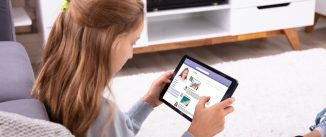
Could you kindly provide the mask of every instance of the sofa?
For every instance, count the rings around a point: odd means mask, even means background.
[[[52,136],[55,137],[59,136],[62,137],[73,137],[70,131],[63,126],[49,121],[49,118],[43,103],[34,98],[31,94],[31,90],[35,80],[33,70],[27,53],[24,47],[19,43],[15,41],[15,31],[13,23],[12,13],[11,0],[0,0],[0,137],[11,137],[15,136],[30,137]]]
[[[12,15],[11,0],[0,0],[0,111],[9,112],[19,114],[27,117],[44,120],[48,120],[49,119],[45,108],[43,104],[39,101],[35,99],[31,96],[31,89],[33,85],[35,80],[33,70],[28,56],[24,47],[19,43],[15,41],[15,34]]]

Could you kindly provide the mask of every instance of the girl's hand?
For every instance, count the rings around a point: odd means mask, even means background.
[[[163,103],[159,100],[159,99],[161,92],[166,84],[171,82],[171,80],[169,78],[172,76],[173,72],[172,70],[166,72],[153,82],[149,90],[145,96],[143,97],[144,101],[145,101],[151,105],[151,106],[156,107],[158,106]]]
[[[190,133],[196,137],[211,137],[220,132],[224,129],[225,117],[232,112],[233,112],[234,108],[231,106],[234,101],[234,98],[229,98],[208,108],[205,108],[205,104],[209,101],[210,97],[201,97],[195,109],[195,111],[193,119],[191,124],[188,130]]]

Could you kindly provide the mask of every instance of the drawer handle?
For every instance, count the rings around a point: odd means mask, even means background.
[[[285,7],[290,5],[290,3],[284,3],[280,4],[271,5],[261,6],[256,7],[261,10],[265,9],[276,8],[281,7]]]

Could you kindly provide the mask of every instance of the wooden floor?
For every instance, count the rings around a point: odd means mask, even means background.
[[[127,63],[117,76],[131,75],[135,74],[144,73],[163,71],[174,69],[181,58],[185,54],[189,55],[211,65],[213,64],[232,61],[240,60],[244,59],[253,58],[278,54],[290,51],[292,50],[285,36],[277,36],[272,38],[253,40],[249,41],[232,43],[222,44],[192,48],[177,50],[145,54],[138,55],[134,55],[133,59],[128,61]],[[299,36],[301,44],[301,49],[304,50],[315,48],[326,48],[326,28],[316,30],[311,33],[306,33],[302,31],[299,32]]]
[[[177,50],[145,54],[138,55],[134,55],[133,59],[128,61],[124,68],[119,72],[118,76],[134,75],[135,74],[156,72],[169,70],[174,69],[181,58],[185,54],[189,55],[211,65],[213,64],[232,61],[240,60],[244,59],[253,58],[278,54],[290,51],[292,51],[291,47],[288,42],[285,36],[277,36],[271,38],[254,40],[241,42],[221,44],[215,45],[192,48]],[[310,49],[315,48],[326,48],[326,28],[322,28],[310,33],[306,33],[302,31],[299,31],[299,36],[302,50]],[[36,75],[39,69],[40,63],[34,63],[33,68]]]

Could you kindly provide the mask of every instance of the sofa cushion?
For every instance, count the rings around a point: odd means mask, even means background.
[[[17,100],[4,102],[0,103],[0,111],[9,112],[18,114],[26,116],[32,118],[44,120],[49,120],[46,110],[43,104],[39,101],[35,99],[20,99],[22,100]]]
[[[0,102],[8,101],[12,100],[19,99],[31,98],[31,89],[33,85],[35,80],[32,68],[31,63],[25,50],[23,46],[20,44],[16,42],[0,42]]]

